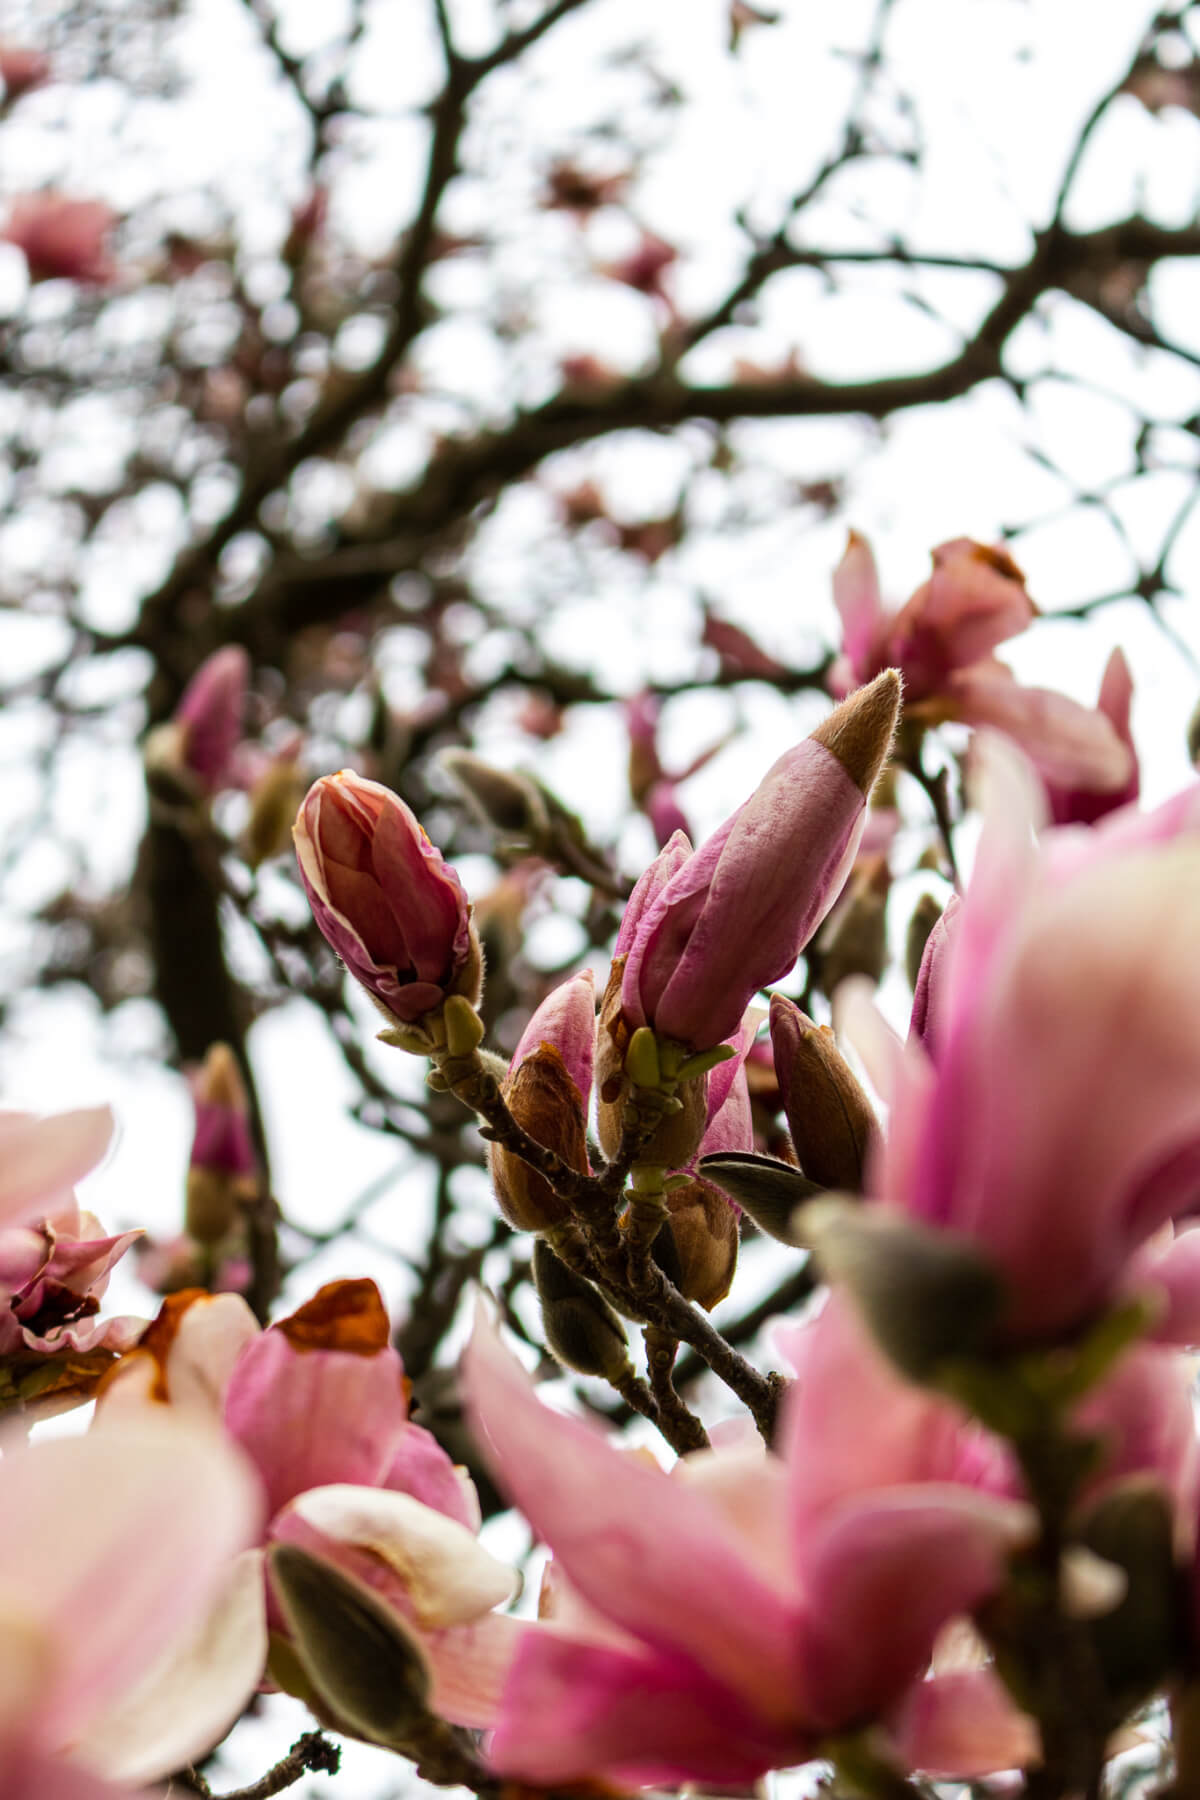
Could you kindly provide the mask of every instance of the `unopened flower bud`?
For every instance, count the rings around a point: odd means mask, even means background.
[[[621,986],[625,957],[614,957],[597,1024],[595,1076],[597,1091],[597,1131],[604,1154],[611,1159],[618,1155],[628,1108],[637,1093],[628,1069],[629,1050],[634,1036],[621,1006]],[[707,1075],[682,1082],[673,1106],[665,1110],[663,1118],[641,1150],[639,1160],[666,1168],[684,1168],[697,1153],[707,1125]]]
[[[506,838],[523,840],[535,845],[547,836],[549,825],[546,807],[537,783],[520,773],[499,768],[466,750],[455,747],[440,752],[439,765],[452,777],[484,822]]]
[[[277,1543],[267,1552],[271,1583],[287,1622],[297,1655],[321,1700],[356,1733],[376,1743],[400,1747],[428,1717],[433,1677],[421,1646],[397,1614],[364,1585],[331,1562],[290,1543]]]
[[[736,1269],[739,1241],[738,1218],[726,1195],[702,1178],[668,1189],[667,1201],[670,1217],[666,1226],[673,1238],[680,1268],[674,1283],[686,1298],[709,1311],[729,1293]]]
[[[614,1381],[629,1369],[628,1342],[621,1320],[592,1284],[565,1265],[541,1238],[535,1241],[531,1271],[540,1302],[547,1347],[562,1365],[582,1375]]]
[[[889,670],[838,707],[810,737],[778,759],[750,799],[693,855],[681,833],[672,840],[632,894],[616,949],[626,956],[620,1000],[630,1028],[649,1024],[661,1035],[701,1051],[732,1037],[754,992],[786,974],[836,899],[852,865],[866,821],[866,800],[889,753],[900,702],[900,682]]]
[[[183,764],[205,793],[214,794],[228,779],[235,752],[241,739],[250,673],[250,661],[245,649],[231,644],[215,652],[202,663],[187,686],[175,712],[173,722],[181,731],[180,747]]]
[[[249,1101],[233,1050],[224,1043],[212,1045],[201,1068],[190,1077],[195,1116],[195,1131],[188,1174],[185,1222],[188,1235],[201,1244],[216,1244],[226,1237],[236,1222],[240,1208],[256,1195],[258,1170],[251,1132]]]
[[[467,899],[457,876],[425,834],[410,809],[391,790],[348,771],[314,782],[302,805],[293,830],[300,870],[316,922],[324,936],[379,1008],[398,1024],[414,1026],[453,994],[477,1004],[482,986],[482,958]]]
[[[262,863],[280,854],[287,848],[292,820],[303,797],[303,779],[292,754],[272,757],[252,787],[249,798],[249,815],[239,841],[240,854],[249,867],[257,870]]]
[[[855,870],[843,896],[825,924],[817,940],[821,986],[831,996],[843,979],[859,974],[877,985],[888,963],[886,907],[891,878],[885,856],[862,860]]]
[[[1141,1704],[1163,1681],[1178,1651],[1178,1577],[1176,1563],[1176,1526],[1170,1500],[1157,1478],[1144,1474],[1127,1477],[1106,1489],[1081,1523],[1080,1536],[1087,1549],[1124,1574],[1124,1593],[1107,1613],[1090,1620],[1087,1629],[1117,1708],[1123,1713]]]
[[[877,1121],[867,1095],[837,1047],[831,1028],[819,1027],[788,999],[776,994],[771,999],[770,1026],[777,1076],[796,1156],[805,1175],[822,1187],[856,1193],[862,1191],[866,1161],[879,1135]]]
[[[591,1087],[595,1013],[593,975],[588,969],[555,989],[531,1017],[500,1090],[516,1123],[579,1174],[588,1172],[586,1132],[588,1099]],[[570,1217],[570,1204],[553,1190],[546,1178],[513,1152],[494,1142],[489,1153],[493,1183],[503,1217],[516,1229],[541,1232]]]
[[[930,937],[942,916],[943,908],[935,895],[925,891],[918,898],[906,930],[905,947],[905,969],[910,988],[916,991],[923,958]]]
[[[807,1240],[797,1222],[800,1208],[826,1191],[791,1164],[752,1152],[725,1152],[700,1158],[698,1166],[701,1175],[721,1188],[761,1231],[776,1240],[795,1248],[807,1246]]]

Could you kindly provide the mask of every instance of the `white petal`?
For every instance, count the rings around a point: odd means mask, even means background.
[[[73,1755],[82,1763],[115,1780],[143,1783],[190,1763],[211,1748],[236,1721],[261,1678],[267,1651],[262,1550],[249,1550],[233,1560],[227,1580],[198,1630],[150,1670],[135,1689],[106,1709],[103,1718],[74,1746]]]
[[[393,1568],[403,1580],[420,1626],[430,1629],[468,1623],[514,1595],[519,1584],[514,1571],[487,1552],[464,1526],[407,1495],[379,1489],[339,1484],[308,1490],[285,1508],[330,1538],[370,1550]]]

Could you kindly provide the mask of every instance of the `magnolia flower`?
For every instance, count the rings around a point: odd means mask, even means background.
[[[474,1487],[427,1431],[409,1421],[403,1364],[389,1344],[389,1322],[374,1282],[363,1280],[330,1283],[295,1313],[262,1332],[240,1296],[187,1293],[170,1298],[136,1350],[115,1369],[101,1397],[99,1424],[164,1408],[220,1426],[257,1471],[266,1499],[265,1543],[294,1543],[339,1565],[380,1593],[415,1639],[433,1674],[433,1707],[455,1722],[475,1726],[490,1723],[502,1677],[523,1627],[491,1611],[514,1590],[514,1576],[476,1543],[480,1514]],[[272,1598],[259,1588],[259,1617],[266,1602],[273,1629],[282,1629]]]
[[[1137,800],[1140,785],[1138,766],[1130,726],[1132,679],[1122,651],[1118,648],[1112,652],[1104,671],[1096,711],[1107,719],[1128,753],[1128,774],[1123,784],[1115,787],[1093,787],[1079,780],[1073,785],[1046,781],[1050,818],[1055,825],[1092,824],[1110,812]]]
[[[247,1628],[245,1565],[233,1561],[255,1536],[258,1520],[257,1486],[238,1454],[208,1434],[164,1418],[28,1445],[8,1437],[0,1463],[0,1653],[5,1673],[0,1698],[0,1756],[6,1800],[99,1800],[116,1794],[101,1775],[140,1785],[205,1753],[239,1715],[258,1682],[264,1639]]]
[[[24,1112],[0,1111],[0,1229],[27,1224],[70,1211],[75,1206],[74,1185],[97,1165],[109,1146],[113,1130],[113,1116],[109,1107],[98,1107],[38,1118]]]
[[[466,897],[457,876],[425,834],[410,809],[391,790],[348,771],[315,781],[300,809],[293,832],[300,870],[316,922],[326,939],[384,1013],[407,1025],[438,1009],[451,992],[477,1001],[481,983],[481,956]]]
[[[1200,1042],[1193,1027],[1200,1005],[1200,915],[1184,901],[1200,880],[1200,785],[1150,815],[1118,812],[1091,829],[1049,833],[1035,846],[1038,799],[1027,767],[1001,744],[992,745],[983,837],[967,897],[927,950],[925,981],[918,984],[917,1029],[895,1061],[888,1144],[875,1162],[870,1191],[884,1204],[970,1240],[1001,1272],[1008,1286],[1002,1329],[1014,1338],[1050,1338],[1082,1325],[1119,1293],[1132,1255],[1167,1221],[1194,1208],[1200,1188]]]
[[[866,820],[866,800],[890,748],[900,697],[899,680],[890,671],[842,704],[811,736],[777,760],[751,798],[693,855],[681,833],[673,837],[633,891],[617,938],[617,955],[625,957],[620,993],[623,1016],[630,1027],[650,1024],[661,1035],[703,1050],[733,1036],[755,991],[786,974],[834,902],[853,863]]]
[[[112,1136],[111,1110],[100,1107],[39,1120],[21,1113],[0,1113],[0,1406],[37,1403],[38,1411],[61,1410],[84,1401],[115,1357],[135,1343],[145,1321],[130,1317],[98,1318],[111,1267],[141,1234],[137,1229],[108,1237],[96,1217],[79,1209],[72,1186],[100,1160]]]
[[[1001,1582],[1007,1552],[1031,1533],[1028,1508],[957,1484],[959,1419],[946,1404],[902,1388],[852,1324],[837,1312],[803,1344],[799,1395],[786,1414],[778,1456],[752,1445],[690,1457],[673,1477],[619,1452],[585,1423],[547,1410],[484,1320],[477,1327],[466,1363],[469,1401],[497,1478],[553,1552],[571,1595],[544,1630],[524,1635],[505,1685],[491,1758],[501,1774],[542,1786],[592,1778],[624,1784],[739,1783],[819,1754],[824,1739],[889,1716],[924,1673],[941,1624],[979,1602]],[[939,1769],[938,1746],[909,1746],[920,1767]],[[981,1771],[959,1743],[958,1773]],[[996,1767],[993,1740],[981,1767]]]
[[[933,550],[933,573],[900,609],[890,614],[882,602],[876,565],[866,540],[853,531],[834,577],[834,595],[844,628],[842,652],[831,673],[830,688],[838,695],[890,665],[903,674],[908,716],[932,725],[948,718],[1000,730],[1018,740],[1048,783],[1115,795],[1127,788],[1134,765],[1127,739],[1103,711],[1092,712],[1054,691],[1022,686],[992,653],[997,645],[1024,630],[1036,614],[1021,572],[1005,551],[958,538]]]
[[[104,202],[74,199],[62,194],[48,191],[21,196],[13,201],[0,235],[24,252],[31,282],[61,278],[95,286],[110,285],[117,271],[107,252],[107,241],[119,216]]]

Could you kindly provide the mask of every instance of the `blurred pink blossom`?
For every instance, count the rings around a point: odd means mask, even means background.
[[[1193,1025],[1200,1008],[1200,915],[1181,900],[1200,883],[1200,784],[1146,816],[1126,808],[1087,830],[1051,831],[1035,845],[1040,799],[1027,764],[997,740],[990,745],[984,832],[967,895],[926,952],[924,980],[918,983],[917,1027],[896,1063],[888,1142],[870,1184],[879,1199],[924,1222],[967,1236],[999,1266],[1009,1285],[1003,1329],[1014,1338],[1044,1338],[1080,1327],[1118,1293],[1131,1258],[1167,1220],[1194,1209],[1200,1189],[1200,1046]]]
[[[0,1697],[0,1756],[6,1800],[98,1800],[118,1793],[101,1776],[137,1785],[178,1768],[207,1751],[237,1717],[256,1685],[264,1641],[245,1629],[243,1571],[233,1560],[255,1538],[259,1505],[254,1479],[234,1450],[180,1422],[160,1419],[26,1445],[9,1436],[0,1463],[0,1650],[5,1674]]]
[[[547,1786],[590,1777],[626,1784],[740,1783],[818,1754],[824,1737],[886,1719],[925,1673],[935,1636],[946,1620],[976,1604],[1001,1581],[1007,1551],[1031,1534],[1028,1508],[957,1483],[961,1421],[947,1404],[902,1387],[852,1323],[831,1305],[800,1342],[801,1374],[782,1429],[778,1456],[750,1444],[688,1457],[672,1477],[622,1454],[583,1422],[546,1409],[485,1320],[478,1323],[466,1364],[471,1408],[499,1481],[551,1548],[566,1590],[546,1629],[523,1637],[505,1687],[491,1754],[498,1771]],[[998,1753],[993,1732],[982,1770],[961,1740],[957,1773],[984,1772]]]
[[[75,199],[57,192],[45,191],[17,197],[12,203],[0,236],[22,249],[27,261],[31,282],[63,278],[94,286],[108,286],[116,279],[117,269],[108,252],[108,239],[119,217],[105,202]]]
[[[221,1426],[257,1471],[266,1501],[265,1542],[293,1542],[345,1568],[379,1592],[414,1631],[434,1674],[434,1707],[462,1724],[487,1724],[522,1627],[490,1611],[514,1589],[513,1575],[478,1546],[479,1508],[474,1488],[427,1431],[409,1421],[404,1365],[389,1343],[389,1320],[373,1281],[329,1283],[295,1313],[262,1332],[240,1296],[182,1293],[169,1298],[141,1344],[113,1373],[101,1397],[100,1425],[164,1409]],[[272,1630],[285,1629],[269,1593],[264,1599]]]

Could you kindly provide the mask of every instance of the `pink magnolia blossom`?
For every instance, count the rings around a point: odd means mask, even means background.
[[[624,1018],[634,1027],[649,1024],[662,1035],[704,1050],[732,1036],[756,990],[786,974],[835,900],[852,865],[865,824],[867,796],[889,751],[899,703],[899,685],[895,674],[885,674],[837,709],[810,737],[778,759],[750,799],[692,856],[681,834],[672,839],[633,891],[618,938],[617,953],[626,955],[621,991]]]
[[[491,1610],[514,1589],[513,1575],[478,1545],[479,1507],[473,1486],[427,1431],[409,1421],[403,1364],[389,1342],[389,1321],[374,1283],[362,1280],[330,1283],[294,1314],[262,1332],[238,1295],[179,1294],[169,1299],[139,1348],[115,1370],[101,1398],[101,1422],[164,1407],[221,1426],[257,1471],[266,1499],[265,1542],[293,1542],[340,1565],[381,1593],[412,1632],[433,1673],[433,1706],[457,1723],[489,1724],[502,1678],[522,1628]],[[285,1630],[270,1595],[259,1592],[259,1616],[265,1602],[272,1629]]]
[[[29,47],[10,43],[0,43],[0,77],[3,81],[6,100],[13,100],[49,80],[52,70],[50,59],[43,53]]]
[[[533,1013],[516,1048],[500,1090],[516,1123],[580,1174],[588,1172],[587,1123],[593,1076],[596,1016],[593,974],[589,969],[558,985]],[[496,1142],[489,1147],[489,1162],[496,1198],[505,1219],[517,1230],[544,1231],[567,1220],[570,1207],[531,1166]]]
[[[203,1754],[239,1715],[258,1678],[262,1644],[245,1634],[243,1570],[233,1559],[254,1539],[260,1513],[256,1485],[239,1455],[207,1433],[164,1418],[27,1446],[9,1437],[0,1460],[0,1652],[5,1674],[0,1699],[0,1758],[5,1796],[86,1800],[117,1794],[103,1776],[140,1785]]]
[[[348,771],[315,781],[301,807],[294,829],[297,858],[314,917],[324,936],[383,1012],[409,1025],[441,1006],[449,993],[477,999],[481,981],[481,958],[467,899],[457,876],[425,834],[409,808],[391,790]]]
[[[853,531],[834,577],[834,597],[843,625],[843,654],[833,673],[832,686],[840,694],[871,679],[884,668],[896,667],[904,674],[906,701],[920,701],[942,691],[948,673],[990,656],[996,645],[1025,629],[1035,615],[1020,571],[1004,551],[958,538],[933,550],[933,574],[896,613],[889,613],[883,604],[875,562],[868,542]]]
[[[1055,825],[1092,824],[1105,815],[1137,800],[1139,792],[1139,771],[1130,725],[1133,686],[1129,670],[1122,652],[1118,647],[1112,652],[1103,674],[1097,706],[1097,712],[1107,718],[1128,753],[1128,774],[1123,783],[1114,787],[1093,787],[1081,782],[1071,785],[1061,785],[1050,780],[1046,782],[1050,816]]]
[[[98,1316],[112,1266],[141,1234],[137,1229],[108,1237],[94,1216],[79,1209],[72,1186],[100,1160],[112,1134],[112,1114],[106,1107],[39,1120],[19,1113],[0,1113],[0,1407],[17,1404],[58,1411],[85,1401],[112,1360],[135,1342],[145,1324],[140,1318]]]
[[[672,1477],[621,1453],[583,1422],[547,1410],[485,1322],[478,1325],[467,1359],[468,1396],[497,1478],[552,1549],[572,1597],[543,1630],[523,1637],[505,1688],[491,1754],[498,1771],[546,1786],[590,1777],[627,1784],[738,1783],[817,1755],[825,1737],[886,1718],[924,1674],[935,1636],[945,1621],[977,1603],[1001,1581],[1006,1553],[1032,1529],[1028,1508],[960,1485],[955,1480],[957,1418],[943,1402],[913,1394],[904,1415],[875,1409],[881,1360],[837,1314],[816,1348],[805,1346],[798,1398],[785,1419],[779,1455],[741,1446],[693,1457]]]
[[[1117,812],[1093,828],[1051,832],[1035,846],[1038,799],[1027,766],[999,743],[992,745],[990,803],[971,885],[949,931],[944,963],[930,961],[923,1022],[898,1059],[888,1141],[870,1185],[880,1201],[972,1240],[999,1268],[1009,1284],[1003,1329],[1014,1338],[1043,1338],[1074,1330],[1117,1295],[1132,1255],[1168,1220],[1195,1208],[1200,1189],[1200,1042],[1192,1026],[1200,1005],[1200,915],[1183,901],[1200,879],[1200,786],[1149,815]]]
[[[13,201],[0,235],[24,252],[31,282],[61,278],[95,286],[110,286],[118,272],[107,251],[108,238],[119,216],[104,202],[78,199],[50,191],[24,195]]]
[[[907,716],[932,725],[950,718],[1002,731],[1019,742],[1055,789],[1119,795],[1128,787],[1135,766],[1127,734],[1106,706],[1094,712],[1051,690],[1024,687],[992,653],[997,645],[1023,631],[1036,616],[1020,570],[1005,551],[958,538],[933,550],[933,575],[893,614],[883,604],[874,558],[866,540],[854,531],[834,576],[834,595],[843,625],[842,653],[831,672],[830,687],[837,695],[891,665],[904,675]]]
[[[44,1218],[69,1212],[75,1207],[74,1184],[95,1168],[107,1150],[113,1134],[113,1115],[108,1106],[73,1111],[41,1118],[24,1112],[0,1111],[0,1229],[37,1222]]]

